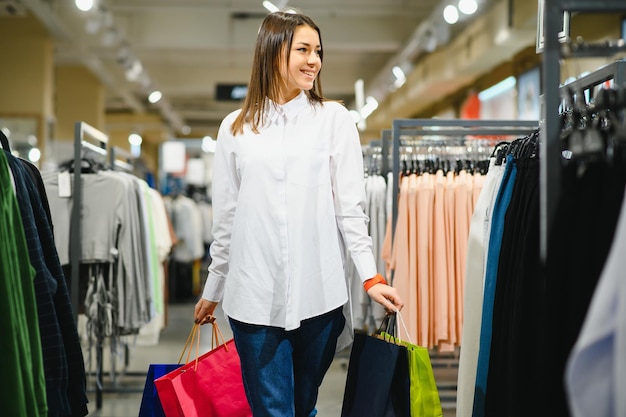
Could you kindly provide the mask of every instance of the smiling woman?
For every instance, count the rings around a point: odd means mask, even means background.
[[[213,242],[210,249],[212,260],[202,297],[195,307],[194,319],[204,325],[220,303],[229,320],[240,357],[246,395],[255,417],[315,416],[319,388],[336,352],[351,342],[352,322],[345,328],[344,306],[348,305],[348,287],[344,271],[343,254],[348,250],[369,296],[390,311],[402,308],[402,300],[377,271],[367,224],[362,152],[358,132],[348,110],[341,103],[323,98],[320,80],[323,52],[320,29],[310,18],[301,14],[277,12],[265,17],[258,34],[248,92],[241,109],[226,116],[219,129],[213,168]],[[344,330],[347,338],[339,338]]]

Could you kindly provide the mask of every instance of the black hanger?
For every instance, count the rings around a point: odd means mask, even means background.
[[[10,144],[9,143],[8,139],[2,130],[0,130],[0,142],[2,146],[3,149],[9,152],[11,152]]]

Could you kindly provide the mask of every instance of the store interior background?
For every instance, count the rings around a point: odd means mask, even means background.
[[[0,127],[7,134],[14,152],[33,161],[43,171],[72,158],[76,122],[84,122],[108,135],[110,146],[129,151],[135,174],[147,180],[165,195],[181,183],[210,190],[211,162],[219,123],[225,115],[238,107],[241,90],[248,81],[256,31],[267,11],[259,0],[99,0],[90,11],[80,11],[72,0],[0,0],[0,53],[4,60],[0,68]],[[325,97],[342,100],[355,114],[363,146],[380,139],[382,130],[390,128],[395,118],[473,118],[489,120],[539,120],[541,102],[541,54],[537,52],[538,3],[526,0],[476,0],[477,10],[472,16],[461,13],[459,21],[451,25],[443,22],[444,7],[459,2],[447,0],[292,0],[278,5],[294,7],[313,18],[321,28],[325,50],[322,78]],[[571,16],[570,37],[592,43],[623,38],[623,14],[579,14]],[[618,56],[566,59],[561,66],[562,82],[582,76],[622,57]],[[162,94],[154,104],[149,97],[154,90]]]
[[[7,63],[0,68],[2,93],[0,104],[0,125],[11,134],[12,149],[26,158],[33,147],[32,159],[42,170],[72,157],[75,122],[82,121],[109,135],[109,144],[132,152],[136,174],[151,178],[165,192],[167,176],[182,177],[190,173],[190,182],[210,184],[210,155],[221,119],[237,107],[248,80],[256,32],[266,10],[258,0],[234,1],[98,0],[88,12],[79,10],[74,1],[26,0],[0,0],[0,50]],[[456,2],[448,0],[282,1],[279,6],[293,7],[311,16],[321,28],[326,55],[322,78],[325,96],[341,100],[356,114],[363,144],[379,139],[395,118],[424,118],[539,119],[541,54],[536,51],[538,4],[522,0],[476,0],[476,12],[468,16],[461,12],[455,25],[444,22],[443,8]],[[618,14],[572,15],[570,36],[592,42],[622,38],[622,16]],[[563,82],[612,62],[616,57],[570,59],[561,66]],[[176,141],[187,144],[183,160],[179,151],[162,152],[163,144]],[[152,104],[150,96],[153,91],[161,92],[161,98]],[[188,171],[186,159],[198,160]]]

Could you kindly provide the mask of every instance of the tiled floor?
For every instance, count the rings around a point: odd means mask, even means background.
[[[100,410],[97,406],[95,387],[95,379],[91,374],[88,378],[89,400],[89,417],[138,417],[146,371],[151,363],[176,363],[192,325],[193,304],[174,304],[169,306],[168,324],[161,334],[159,343],[155,346],[133,346],[129,350],[127,374],[118,376],[115,387],[109,375],[104,376],[104,389]],[[319,417],[340,417],[348,360],[347,354],[340,354],[335,359],[322,385],[317,406]],[[436,378],[441,387],[440,392],[445,417],[455,416],[454,403],[454,385],[456,381],[456,368],[434,362],[434,366]],[[230,329],[224,319],[222,313],[217,314],[219,327],[227,339],[231,337]],[[206,351],[211,347],[210,332],[206,331],[201,336],[201,350]],[[105,348],[105,372],[110,371],[108,352]],[[117,362],[124,362],[121,357]]]

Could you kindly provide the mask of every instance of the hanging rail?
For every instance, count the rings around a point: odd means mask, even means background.
[[[392,242],[394,237],[398,213],[398,205],[400,162],[400,148],[402,144],[401,136],[421,139],[430,138],[433,145],[437,145],[437,141],[444,141],[448,138],[453,138],[457,140],[461,138],[474,137],[482,139],[490,136],[497,140],[502,140],[502,136],[514,138],[528,135],[538,128],[538,121],[498,120],[487,121],[483,120],[441,119],[395,119],[392,124],[391,134],[392,138],[393,167],[392,165],[393,180],[392,215]]]
[[[560,191],[561,172],[561,147],[558,139],[560,134],[559,111],[559,106],[561,102],[560,87],[561,78],[560,67],[561,57],[577,55],[568,45],[563,46],[559,41],[562,26],[564,13],[583,12],[626,12],[626,2],[622,0],[545,0],[543,5],[542,16],[544,43],[542,66],[542,78],[544,89],[544,104],[542,108],[540,138],[540,254],[542,262],[546,260],[549,237],[549,226],[555,214]],[[600,74],[612,71],[616,84],[622,84],[624,80],[623,64],[619,66],[601,70],[585,80],[589,81],[598,76],[596,85],[606,81]],[[616,52],[614,48],[608,46],[604,48],[593,48],[594,56],[609,56]],[[570,86],[581,89],[587,85],[584,78]],[[592,56],[588,50],[580,56]],[[619,73],[614,72],[619,69]]]

